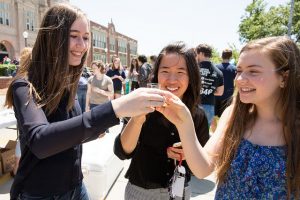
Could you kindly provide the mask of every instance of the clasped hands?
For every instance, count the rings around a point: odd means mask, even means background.
[[[186,117],[190,115],[189,109],[185,105],[177,96],[167,91],[162,90],[154,88],[140,88],[128,94],[123,96],[120,98],[112,100],[112,106],[115,113],[117,117],[133,117],[147,114],[155,111],[156,110],[160,112],[169,120],[173,123],[181,123]]]

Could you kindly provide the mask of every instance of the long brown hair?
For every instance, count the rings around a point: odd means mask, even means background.
[[[136,58],[132,58],[130,67],[130,71],[132,74],[135,67],[136,69],[136,71],[139,72],[139,70],[138,59]],[[137,62],[136,63],[134,67],[133,61]]]
[[[252,41],[242,48],[241,53],[251,50],[263,50],[275,65],[277,73],[281,75],[288,73],[285,82],[285,87],[281,89],[281,91],[276,108],[279,118],[282,120],[284,136],[287,147],[287,168],[286,175],[287,181],[288,197],[292,194],[299,196],[300,186],[300,114],[300,84],[299,80],[300,76],[300,51],[296,44],[290,39],[286,37],[271,37]],[[217,176],[219,182],[223,182],[226,177],[230,164],[234,158],[241,140],[245,131],[253,125],[257,115],[257,111],[255,105],[251,104],[245,104],[240,101],[239,94],[237,93],[233,100],[233,110],[228,123],[229,124],[224,137],[223,149],[220,154],[217,164]]]
[[[26,79],[28,82],[30,87],[29,92],[30,97],[34,96],[39,107],[43,107],[48,115],[54,112],[57,108],[63,96],[68,95],[67,111],[73,107],[78,83],[87,54],[87,51],[82,58],[80,65],[69,67],[69,47],[70,29],[75,20],[82,18],[88,20],[83,12],[77,8],[68,4],[56,4],[46,12],[42,21],[32,52],[32,57],[31,61],[24,65],[16,76],[9,87],[7,92],[5,105],[8,107],[13,107],[12,86],[14,80],[21,79]]]

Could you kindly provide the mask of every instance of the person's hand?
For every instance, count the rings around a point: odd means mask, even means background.
[[[92,91],[97,93],[102,94],[103,92],[103,90],[99,88],[95,87],[92,87]]]
[[[85,109],[85,113],[86,112],[90,111],[90,106],[86,105]]]
[[[157,107],[156,110],[163,114],[169,121],[176,125],[184,123],[187,120],[191,119],[191,115],[189,110],[183,102],[176,96],[174,94],[168,93],[166,97],[166,101],[164,106],[160,107]]]
[[[166,91],[161,90],[153,88],[138,88],[132,92],[119,98],[115,99],[111,101],[112,105],[112,106],[117,117],[132,117],[146,114],[155,111],[155,107],[159,107],[163,106],[165,100],[164,96],[165,96]]]
[[[184,160],[185,160],[185,156],[183,150],[178,148],[172,147],[168,147],[167,150],[167,154],[168,158],[175,159],[178,161],[180,161],[180,159]],[[180,153],[182,157],[180,158]]]

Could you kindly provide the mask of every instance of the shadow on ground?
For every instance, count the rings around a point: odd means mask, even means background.
[[[202,179],[200,180],[196,178],[192,177],[192,181],[191,185],[192,191],[192,197],[198,196],[200,194],[205,194],[210,192],[213,191],[216,185],[213,181],[205,179]]]

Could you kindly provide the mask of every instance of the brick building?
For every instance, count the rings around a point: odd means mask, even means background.
[[[66,0],[0,0],[0,63],[3,59],[3,57],[7,56],[11,58],[19,58],[20,52],[25,46],[33,46],[37,36],[38,26],[40,25],[44,12],[53,4],[59,2],[70,2]],[[105,62],[110,62],[113,55],[118,55],[120,58],[123,65],[129,65],[131,58],[137,55],[137,40],[131,38],[116,31],[113,22],[109,23],[107,27],[101,25],[95,22],[91,21],[91,47],[89,56],[87,60],[88,67],[93,60],[98,60],[100,59]]]

